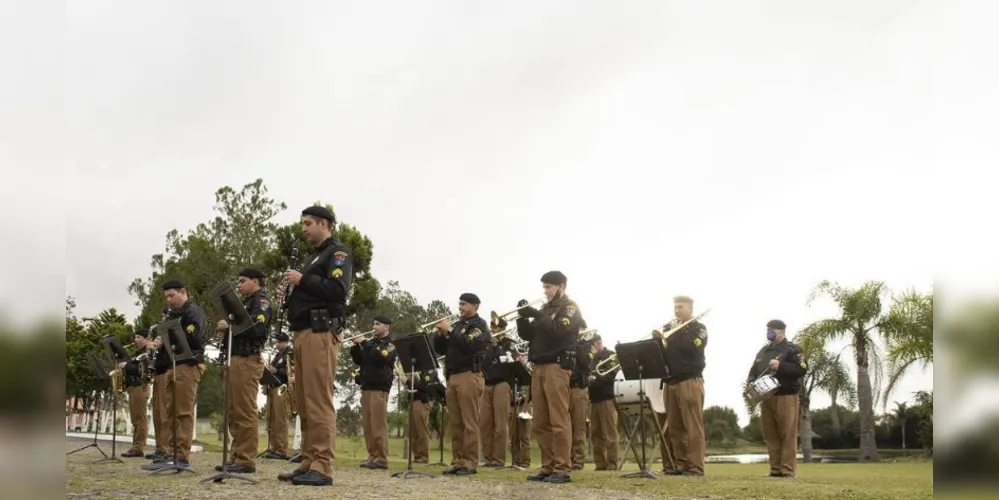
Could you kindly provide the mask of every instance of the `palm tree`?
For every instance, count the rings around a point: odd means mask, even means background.
[[[831,418],[834,432],[839,433],[840,426],[837,408],[837,401],[849,409],[855,408],[857,399],[857,390],[841,357],[830,353],[820,339],[800,336],[794,340],[804,352],[808,363],[808,370],[801,383],[799,395],[799,434],[804,462],[811,462],[813,432],[810,415],[811,409],[811,397],[816,390],[824,391],[831,396]]]
[[[857,368],[856,378],[860,425],[860,450],[858,459],[865,462],[879,460],[875,434],[874,402],[879,391],[882,374],[882,356],[877,341],[878,334],[886,330],[900,331],[918,327],[898,323],[905,315],[888,313],[883,310],[883,297],[889,292],[884,283],[879,281],[869,281],[856,289],[847,288],[827,280],[820,283],[811,293],[806,304],[811,305],[819,296],[829,296],[840,308],[840,317],[819,320],[808,325],[802,332],[806,337],[814,338],[826,345],[839,340],[847,340],[847,347],[852,350]]]
[[[900,403],[896,402],[896,408],[892,413],[887,415],[888,429],[890,433],[892,423],[897,423],[901,429],[901,444],[903,449],[906,449],[906,423],[910,415],[911,410],[905,402]]]
[[[888,381],[884,391],[882,405],[886,408],[891,394],[897,383],[911,366],[920,366],[924,371],[933,361],[933,294],[921,294],[915,291],[908,291],[895,298],[887,319],[887,323],[882,332],[886,342],[886,360],[888,375]]]

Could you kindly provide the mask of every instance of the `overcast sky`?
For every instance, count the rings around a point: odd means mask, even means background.
[[[29,120],[3,125],[27,188],[60,182],[28,158],[66,157],[65,203],[37,213],[39,197],[5,182],[5,199],[20,204],[14,222],[24,229],[65,209],[66,268],[34,270],[13,259],[61,260],[61,248],[30,240],[6,250],[15,264],[3,295],[24,294],[25,282],[54,279],[62,272],[83,316],[113,305],[133,317],[138,312],[125,288],[134,277],[148,275],[150,255],[162,251],[167,230],[187,230],[212,216],[213,190],[264,178],[274,197],[290,205],[278,222],[287,223],[315,199],[333,203],[341,220],[357,225],[375,244],[373,271],[382,282],[397,280],[423,303],[440,298],[454,305],[462,291],[480,295],[483,315],[541,296],[540,274],[558,268],[569,276],[568,293],[609,343],[639,339],[672,317],[672,295],[692,295],[709,331],[706,405],[734,406],[744,420],[739,389],[771,318],[783,319],[792,331],[836,311],[827,305],[805,306],[808,291],[823,278],[853,286],[878,278],[894,289],[930,290],[936,269],[953,268],[994,253],[971,215],[994,207],[994,185],[975,177],[996,166],[997,34],[969,2],[777,2],[393,2],[338,4],[314,0],[284,7],[271,2],[92,2],[67,4],[62,65],[45,84],[18,79],[0,85],[35,97],[47,90],[65,90],[65,151],[28,136],[42,129]],[[897,390],[898,400],[932,386],[932,374],[913,372]],[[16,109],[48,117],[57,106],[39,96]],[[10,53],[27,65],[57,38]],[[980,240],[958,248],[963,257],[939,264],[958,236]],[[62,305],[24,299],[26,315]]]

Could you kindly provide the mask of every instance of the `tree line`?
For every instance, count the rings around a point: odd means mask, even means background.
[[[819,391],[827,393],[834,403],[828,410],[829,433],[844,443],[853,442],[842,434],[855,426],[859,460],[878,460],[879,430],[885,426],[875,415],[876,404],[886,405],[895,385],[910,368],[928,366],[933,361],[933,295],[910,291],[893,295],[881,281],[870,281],[853,290],[825,280],[817,286],[806,302],[810,303],[823,297],[838,305],[840,315],[811,323],[791,339],[805,350],[811,368],[801,388],[801,443],[806,455],[812,450],[816,413],[810,409],[811,397]],[[138,277],[127,286],[141,312],[131,322],[112,307],[85,321],[75,316],[72,296],[66,299],[66,397],[82,398],[86,408],[97,387],[86,354],[95,350],[101,335],[114,334],[125,344],[131,343],[132,326],[150,326],[160,321],[166,303],[160,289],[165,279],[184,279],[192,298],[213,318],[217,317],[208,294],[218,282],[232,281],[240,268],[254,266],[267,273],[268,294],[276,291],[294,245],[307,254],[308,245],[296,221],[283,225],[272,220],[288,206],[270,197],[261,178],[237,189],[226,185],[215,192],[214,216],[185,233],[175,229],[166,234],[165,251],[151,256],[149,275]],[[394,317],[393,334],[415,332],[417,326],[452,313],[444,302],[436,299],[424,306],[392,280],[384,286],[369,271],[376,252],[373,242],[358,228],[339,220],[334,234],[354,252],[354,284],[347,306],[347,329],[352,332],[367,330],[378,313]],[[359,426],[358,391],[351,374],[352,363],[346,349],[341,350],[336,376],[337,396],[342,406],[338,410],[338,427],[347,431]],[[751,426],[740,430],[732,408],[709,408],[705,410],[705,426],[712,422],[710,439],[718,445],[753,436]],[[218,365],[209,363],[198,394],[198,418],[205,418],[221,410],[221,378]],[[899,435],[917,439],[920,444],[932,443],[932,438],[907,434],[914,431],[909,419],[901,419],[909,425]],[[849,354],[856,367],[855,377],[849,373],[843,360]],[[845,341],[848,349],[832,352],[832,344]],[[398,403],[403,411],[409,405],[404,395]],[[756,418],[756,408],[748,407],[752,418]],[[932,430],[932,412],[928,412],[929,426]],[[819,433],[818,439],[834,439]],[[921,419],[915,427],[926,427]],[[821,441],[825,447],[835,442]],[[324,205],[335,213],[334,206]]]

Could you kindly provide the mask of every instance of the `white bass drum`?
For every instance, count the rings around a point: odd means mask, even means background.
[[[638,406],[640,402],[639,394],[640,388],[638,380],[615,380],[614,385],[615,401],[618,406]],[[666,410],[663,395],[663,391],[660,387],[661,379],[647,379],[642,382],[645,395],[651,407],[656,413],[665,414]]]

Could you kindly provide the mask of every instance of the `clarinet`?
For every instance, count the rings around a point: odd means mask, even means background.
[[[278,316],[276,324],[277,328],[277,335],[283,332],[284,324],[287,314],[288,302],[294,286],[289,283],[284,290],[282,303],[278,311]],[[289,261],[289,269],[295,269],[297,265],[298,255],[298,246],[294,245],[291,250]]]

